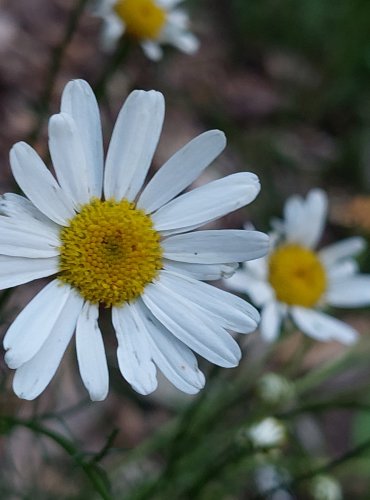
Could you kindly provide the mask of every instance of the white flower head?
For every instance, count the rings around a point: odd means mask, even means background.
[[[123,34],[135,39],[140,43],[147,57],[155,61],[161,59],[163,52],[161,46],[165,44],[169,44],[188,54],[194,54],[199,49],[199,41],[189,30],[189,19],[187,13],[177,6],[184,0],[100,0],[94,12],[103,19],[103,44],[107,50],[111,50]]]
[[[284,209],[284,220],[275,222],[275,233],[271,239],[272,244],[269,255],[250,263],[246,263],[243,269],[236,272],[226,284],[230,289],[249,294],[254,304],[262,308],[260,329],[263,337],[268,342],[276,340],[281,328],[282,321],[288,314],[301,331],[313,338],[322,341],[336,340],[345,344],[351,344],[358,339],[358,332],[349,325],[323,312],[325,306],[349,308],[365,306],[370,304],[370,275],[359,274],[355,257],[365,248],[365,240],[359,237],[352,237],[325,247],[317,252],[316,247],[322,235],[327,213],[327,195],[321,190],[315,189],[310,191],[305,199],[298,196],[293,196],[287,200]]]
[[[278,404],[290,400],[294,395],[294,387],[293,383],[286,378],[280,375],[273,373],[267,373],[262,376],[258,382],[257,389],[258,394],[265,403],[272,404]]]
[[[311,483],[310,491],[312,496],[315,500],[342,500],[343,497],[341,487],[339,483],[333,477],[325,475],[322,475],[315,477]]]
[[[151,393],[157,387],[156,366],[179,389],[190,394],[198,392],[206,382],[192,351],[223,367],[237,366],[242,352],[228,330],[249,333],[255,329],[260,315],[249,303],[201,281],[218,279],[234,270],[237,262],[260,257],[268,251],[268,236],[256,231],[228,230],[194,230],[252,201],[261,189],[258,179],[253,173],[238,173],[212,182],[179,196],[223,150],[226,144],[224,134],[216,130],[203,133],[172,156],[143,188],[161,132],[164,116],[164,98],[160,92],[133,91],[128,97],[117,118],[104,166],[101,125],[97,102],[90,87],[84,80],[69,82],[63,93],[61,112],[51,117],[49,124],[49,148],[57,180],[52,175],[36,152],[24,142],[17,143],[10,152],[11,169],[26,197],[7,193],[0,198],[0,284],[3,289],[48,276],[56,276],[24,309],[9,328],[4,339],[5,359],[10,368],[16,369],[13,386],[17,396],[28,399],[36,398],[50,382],[75,330],[78,362],[82,379],[93,400],[104,400],[108,391],[108,371],[103,341],[98,322],[100,304],[110,308],[118,343],[117,356],[122,376],[141,394]]]
[[[283,446],[286,440],[286,429],[282,422],[272,417],[268,417],[252,425],[247,431],[247,435],[254,448],[259,449],[266,449],[275,448]]]

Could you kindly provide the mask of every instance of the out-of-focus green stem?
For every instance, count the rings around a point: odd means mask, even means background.
[[[45,427],[35,420],[24,420],[9,416],[0,416],[0,423],[3,428],[7,430],[17,427],[24,427],[29,429],[38,434],[46,436],[60,446],[75,462],[78,466],[82,468],[86,475],[89,479],[94,489],[100,496],[104,500],[112,500],[113,498],[108,490],[107,485],[98,467],[90,460],[86,460],[79,450],[75,446],[73,442],[56,432]]]
[[[110,79],[115,73],[122,63],[126,57],[129,51],[130,47],[130,41],[128,37],[125,36],[120,39],[114,52],[109,60],[103,70],[100,78],[97,82],[93,87],[95,95],[98,101],[102,100],[105,97],[107,85]]]
[[[45,115],[48,113],[52,94],[54,87],[56,78],[59,72],[66,49],[70,42],[78,24],[80,18],[89,0],[77,0],[75,6],[70,15],[63,38],[58,46],[56,46],[52,52],[50,63],[45,80],[44,88],[39,101],[37,119],[34,127],[30,133],[28,139],[29,143],[34,143],[37,139],[40,133]]]

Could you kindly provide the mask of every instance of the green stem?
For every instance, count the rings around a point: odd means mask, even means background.
[[[97,82],[94,87],[94,92],[96,97],[99,102],[105,97],[107,85],[109,80],[114,74],[122,63],[129,51],[130,47],[130,40],[126,37],[122,37],[119,42],[112,56],[105,67],[102,73],[100,78]]]
[[[103,500],[112,500],[113,498],[109,492],[106,484],[98,467],[96,467],[94,463],[85,459],[82,455],[75,447],[72,441],[71,441],[57,433],[43,426],[34,420],[23,420],[12,417],[1,416],[0,419],[1,424],[8,428],[25,427],[37,433],[47,437],[60,446],[75,462],[78,466],[82,468],[86,475],[89,479],[93,487]]]
[[[67,26],[60,44],[53,49],[43,91],[40,100],[38,107],[38,113],[35,125],[28,137],[28,142],[34,143],[39,135],[43,124],[44,117],[48,114],[49,110],[50,102],[56,79],[60,69],[65,52],[70,42],[78,24],[80,18],[89,0],[77,0],[75,6],[70,15]]]

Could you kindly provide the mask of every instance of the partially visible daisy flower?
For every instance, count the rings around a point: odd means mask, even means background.
[[[286,441],[286,429],[282,422],[272,417],[268,417],[254,424],[250,428],[246,430],[246,435],[255,449],[269,449],[283,446]]]
[[[259,380],[257,386],[257,392],[261,399],[266,403],[274,405],[290,400],[294,396],[295,390],[294,385],[291,381],[284,377],[275,373],[270,372],[263,375]]]
[[[280,332],[282,321],[288,314],[301,331],[317,340],[323,341],[336,340],[349,345],[357,340],[358,334],[353,327],[321,311],[326,306],[350,308],[365,306],[370,304],[370,275],[358,274],[358,267],[354,257],[364,249],[365,241],[359,237],[348,238],[317,251],[316,247],[322,235],[327,213],[327,196],[322,190],[314,189],[309,192],[306,199],[296,196],[289,197],[284,209],[284,220],[274,222],[276,233],[271,237],[272,243],[269,255],[250,263],[246,263],[243,270],[237,271],[226,284],[232,290],[249,294],[255,305],[262,307],[260,332],[266,341],[274,341]]]
[[[199,41],[189,30],[189,19],[187,13],[177,6],[184,0],[100,0],[94,12],[103,19],[103,43],[107,49],[112,49],[123,34],[135,39],[140,43],[147,57],[156,61],[162,58],[163,53],[161,45],[169,44],[188,54],[193,54],[198,50]]]
[[[17,143],[10,152],[11,169],[17,182],[27,197],[11,194],[2,195],[0,204],[0,285],[3,289],[51,275],[57,275],[17,317],[5,335],[6,362],[10,368],[16,369],[13,386],[17,396],[32,400],[43,391],[53,376],[75,330],[78,363],[82,379],[93,400],[104,400],[108,391],[108,371],[102,336],[98,325],[99,305],[111,308],[113,324],[118,341],[117,358],[122,375],[138,393],[149,394],[157,387],[156,366],[180,390],[194,395],[206,382],[192,351],[223,367],[237,366],[241,355],[240,347],[227,330],[245,333],[255,330],[260,316],[251,305],[237,297],[201,281],[218,279],[233,272],[237,262],[262,257],[268,250],[268,235],[254,231],[234,230],[193,230],[251,202],[258,194],[260,186],[257,176],[251,173],[237,173],[202,186],[179,196],[223,150],[226,144],[224,134],[216,129],[200,135],[172,156],[143,189],[144,182],[160,136],[164,117],[164,98],[160,92],[133,91],[128,98],[117,117],[104,168],[101,125],[97,103],[89,85],[81,80],[69,82],[63,93],[61,111],[49,120],[49,146],[57,181],[36,152],[24,142]]]
[[[319,475],[314,478],[311,483],[310,488],[310,492],[314,500],[342,500],[343,496],[341,487],[337,480],[331,476],[325,475]]]

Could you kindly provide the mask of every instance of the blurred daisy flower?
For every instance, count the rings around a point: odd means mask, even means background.
[[[113,48],[124,33],[139,42],[148,58],[156,61],[162,58],[163,53],[161,45],[169,44],[188,54],[193,54],[198,50],[199,41],[189,30],[189,19],[187,13],[178,7],[182,0],[100,0],[94,12],[103,19],[103,43],[108,50]]]
[[[268,256],[250,263],[246,263],[243,270],[239,270],[226,284],[232,290],[248,294],[256,305],[262,308],[260,330],[265,341],[274,341],[280,332],[282,321],[288,314],[301,331],[315,339],[322,341],[336,340],[349,345],[357,340],[358,333],[350,326],[320,310],[326,306],[350,308],[370,305],[370,275],[358,274],[358,268],[354,257],[364,249],[365,241],[359,237],[348,238],[317,251],[315,249],[322,235],[327,215],[327,196],[322,190],[314,189],[309,192],[306,199],[296,196],[289,198],[284,208],[284,220],[274,221],[275,232],[272,236],[272,246]]]
[[[261,189],[258,178],[253,173],[238,173],[209,183],[179,196],[223,150],[226,142],[223,132],[215,130],[204,133],[186,145],[167,161],[143,190],[143,185],[159,139],[164,117],[164,98],[160,92],[133,91],[122,107],[113,131],[104,168],[102,136],[98,106],[92,91],[86,82],[79,80],[68,83],[63,93],[61,111],[49,120],[49,146],[57,181],[36,152],[24,142],[17,143],[10,152],[11,169],[17,182],[27,197],[11,194],[2,195],[0,203],[0,284],[2,289],[52,275],[57,275],[28,305],[13,322],[4,338],[5,360],[10,368],[16,369],[13,386],[17,396],[28,399],[36,398],[51,380],[75,330],[78,363],[82,379],[93,400],[104,400],[108,391],[108,371],[102,336],[98,325],[99,305],[111,308],[113,324],[118,342],[117,358],[122,375],[138,393],[149,394],[157,387],[156,365],[179,390],[192,394],[200,391],[205,381],[192,350],[223,368],[237,365],[241,355],[238,345],[227,330],[249,333],[255,329],[260,315],[249,303],[200,280],[215,280],[233,273],[237,262],[262,257],[268,250],[268,235],[254,231],[230,230],[193,230],[251,202]]]
[[[286,429],[282,422],[272,417],[268,417],[251,426],[246,432],[246,434],[254,448],[259,449],[267,449],[281,447],[285,444],[287,436]]]
[[[341,487],[337,480],[331,476],[325,475],[321,475],[315,477],[312,481],[310,487],[310,492],[314,500],[342,500],[343,496]]]

